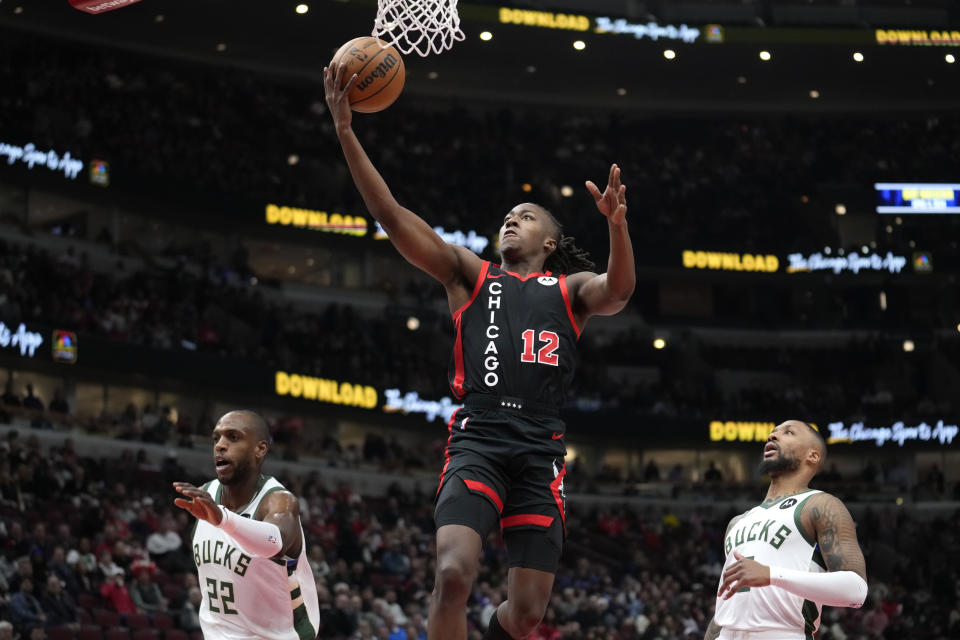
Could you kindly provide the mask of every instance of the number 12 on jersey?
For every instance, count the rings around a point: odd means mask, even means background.
[[[543,330],[539,332],[539,340],[542,345],[536,353],[534,353],[535,339],[536,332],[532,329],[528,329],[522,333],[523,345],[523,351],[521,355],[521,361],[527,363],[539,363],[554,366],[558,366],[558,355],[555,353],[559,346],[559,337],[555,332]]]

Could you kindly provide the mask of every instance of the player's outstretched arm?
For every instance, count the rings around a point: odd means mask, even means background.
[[[244,551],[254,557],[272,557],[279,554],[285,547],[279,527],[273,523],[245,518],[215,503],[209,493],[188,483],[174,482],[173,487],[184,497],[179,497],[174,500],[175,505],[187,511],[199,519],[206,521],[222,530],[235,540]]]
[[[384,180],[370,160],[352,129],[352,113],[348,98],[349,91],[357,79],[356,73],[349,78],[344,77],[346,66],[341,64],[336,70],[327,66],[324,70],[324,83],[327,103],[335,125],[337,135],[354,182],[369,212],[381,225],[392,243],[406,260],[447,286],[459,280],[465,280],[471,288],[481,268],[481,260],[469,250],[446,243],[424,220],[398,203]]]
[[[277,491],[267,495],[262,501],[255,515],[256,520],[275,525],[280,531],[282,543],[281,555],[293,558],[299,557],[303,542],[299,508],[299,502],[293,494],[287,491]]]
[[[612,315],[622,310],[629,300],[635,288],[635,260],[626,220],[627,205],[625,196],[626,186],[621,183],[619,167],[615,164],[611,166],[607,188],[602,193],[592,181],[586,181],[587,188],[595,200],[598,210],[607,218],[610,240],[610,252],[607,272],[599,275],[590,273],[575,274],[567,280],[574,292],[575,300],[575,310],[581,325],[592,315]]]

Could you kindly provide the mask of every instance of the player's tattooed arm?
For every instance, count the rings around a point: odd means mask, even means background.
[[[262,501],[255,515],[256,519],[276,525],[280,530],[283,547],[278,555],[294,558],[298,557],[303,543],[299,509],[299,502],[293,494],[287,491],[277,491],[267,495]]]
[[[719,636],[722,630],[722,627],[716,623],[715,619],[711,619],[704,636],[704,640],[716,640]]]
[[[829,494],[824,493],[813,496],[805,509],[807,513],[803,519],[808,521],[808,531],[812,529],[828,571],[853,571],[866,581],[865,560],[857,539],[856,526],[851,515],[841,500]]]

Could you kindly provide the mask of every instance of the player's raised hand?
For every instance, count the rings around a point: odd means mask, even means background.
[[[733,551],[735,560],[723,573],[722,580],[717,596],[725,600],[730,598],[741,589],[747,587],[761,587],[770,585],[770,571],[769,567],[754,560],[743,556],[739,552]]]
[[[350,90],[357,81],[358,77],[355,73],[346,79],[346,64],[340,64],[335,68],[329,66],[324,68],[324,84],[326,101],[335,125],[338,130],[350,127],[352,120],[352,112],[348,96]]]
[[[216,526],[222,521],[223,517],[219,507],[213,500],[207,492],[188,483],[182,482],[173,482],[175,490],[186,497],[179,497],[174,500],[175,505],[187,511],[199,519],[207,521]]]
[[[626,186],[620,183],[620,168],[615,163],[611,167],[606,189],[601,193],[597,186],[591,181],[586,181],[586,187],[594,199],[600,212],[613,224],[620,224],[625,218],[627,208],[625,196]]]

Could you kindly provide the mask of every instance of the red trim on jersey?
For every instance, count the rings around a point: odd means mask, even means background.
[[[501,270],[502,273],[510,275],[519,279],[522,281],[525,281],[533,277],[547,277],[552,276],[552,272],[548,270],[544,273],[540,272],[531,273],[526,276],[521,276],[517,273],[504,270],[499,264],[495,264],[496,267]],[[496,275],[491,277],[497,277]]]
[[[483,261],[481,269],[476,280],[472,294],[469,300],[452,314],[455,321],[471,304],[472,304],[478,295],[485,279],[491,263],[488,261]]]
[[[483,483],[475,480],[464,479],[465,484],[469,490],[483,493],[493,501],[499,513],[502,512],[503,504],[501,499],[494,489]]]
[[[547,528],[551,526],[555,518],[549,516],[534,514],[519,514],[517,515],[509,516],[502,518],[501,527],[503,529],[511,527],[526,525],[533,525]]]
[[[580,336],[581,330],[577,324],[575,318],[572,308],[565,275],[561,275],[559,278],[559,286],[561,291],[568,317],[575,331],[578,339]]]
[[[445,479],[445,475],[450,463],[449,447],[453,432],[453,426],[456,416],[460,409],[458,408],[453,413],[448,423],[448,431],[449,433],[447,442],[444,453],[445,462],[441,472],[439,485],[437,491],[438,496],[441,490]]]
[[[560,486],[566,473],[565,462],[557,476],[550,484],[550,488],[558,508],[565,531],[565,518],[564,503],[562,498],[560,495]]]
[[[461,320],[463,312],[473,303],[479,294],[486,277],[490,265],[490,261],[483,261],[470,299],[462,306],[453,313],[453,317],[456,333],[454,348],[454,358],[455,374],[451,389],[455,398],[462,399],[465,395],[463,385],[465,374]]]

